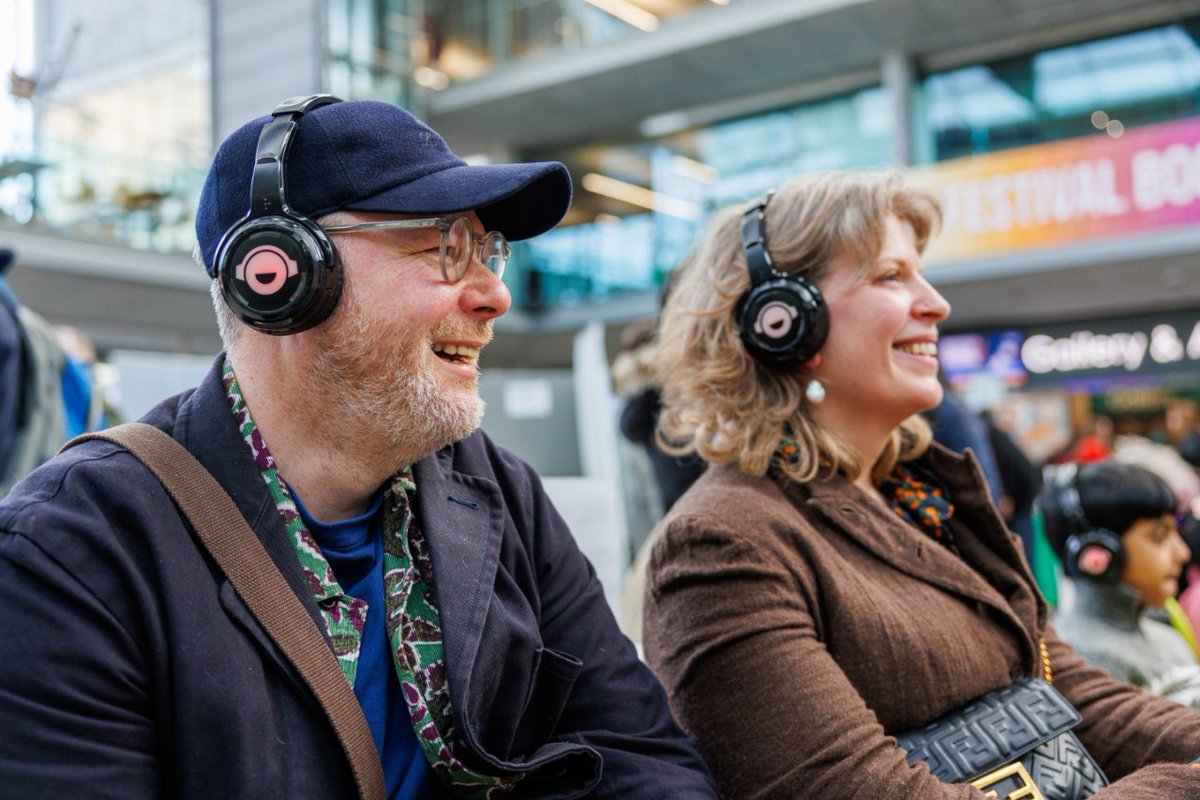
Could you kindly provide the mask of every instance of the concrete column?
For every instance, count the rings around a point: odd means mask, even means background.
[[[891,162],[899,166],[907,166],[913,162],[913,129],[912,98],[915,82],[915,71],[912,59],[907,53],[896,50],[889,50],[883,53],[881,61],[881,74],[883,87],[888,95],[893,118]]]

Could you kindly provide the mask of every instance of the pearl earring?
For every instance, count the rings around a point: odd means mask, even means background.
[[[812,405],[818,405],[822,403],[826,395],[826,390],[822,383],[813,377],[807,384],[804,392],[807,399]]]

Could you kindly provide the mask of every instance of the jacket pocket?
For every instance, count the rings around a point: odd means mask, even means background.
[[[511,756],[513,760],[524,761],[533,756],[535,750],[549,741],[555,732],[583,666],[582,662],[574,656],[549,648],[540,648],[535,652],[533,672],[525,702],[513,736]]]

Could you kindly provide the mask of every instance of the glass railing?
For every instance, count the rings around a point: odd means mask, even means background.
[[[190,164],[104,151],[86,142],[40,139],[29,149],[0,152],[0,224],[19,225],[49,233],[112,242],[136,249],[166,252],[190,252],[195,244],[194,216],[207,165]]]
[[[425,38],[430,88],[445,88],[436,81],[451,82],[476,78],[504,64],[550,51],[589,47],[623,38],[652,32],[669,19],[716,5],[726,5],[730,0],[676,0],[671,3],[641,3],[630,0],[437,0],[428,4],[430,15],[426,24]]]

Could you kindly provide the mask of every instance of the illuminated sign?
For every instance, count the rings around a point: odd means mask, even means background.
[[[945,217],[942,233],[930,243],[928,262],[984,256],[1041,245],[1083,241],[1200,222],[1200,117],[1127,130],[1117,140],[1105,133],[943,162],[918,172],[922,181],[941,193]]]
[[[980,375],[1014,388],[1056,385],[1073,378],[1097,378],[1174,373],[1193,376],[1200,382],[1200,312],[1171,312],[1159,314],[1099,321],[1087,324],[1042,326],[1021,330],[1009,329],[984,333],[947,334],[939,341],[939,356],[944,374],[951,385],[959,389],[969,385]]]
[[[1022,361],[1030,372],[1041,374],[1052,372],[1070,372],[1082,370],[1100,370],[1118,367],[1132,373],[1141,369],[1147,357],[1153,362],[1164,365],[1200,360],[1200,321],[1187,330],[1185,340],[1175,325],[1164,323],[1155,325],[1149,332],[1139,331],[1097,334],[1087,330],[1076,331],[1066,337],[1056,338],[1042,334],[1030,336],[1025,341],[1021,350]]]

